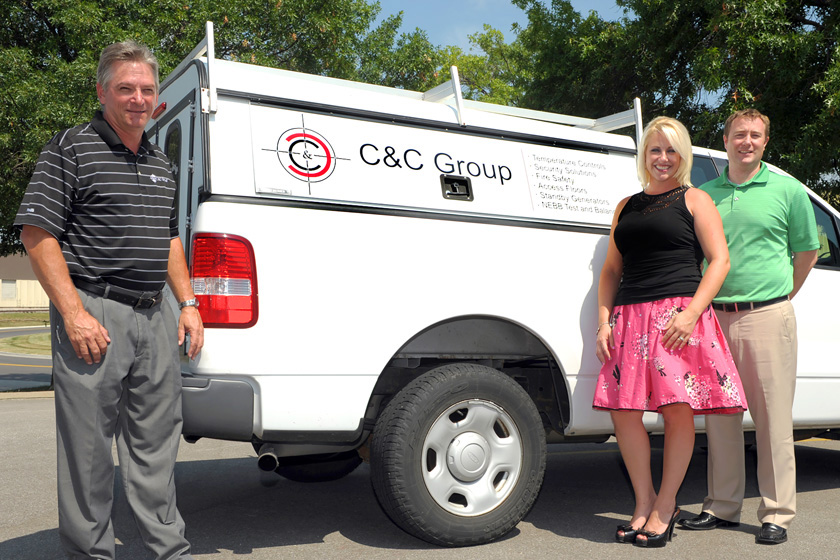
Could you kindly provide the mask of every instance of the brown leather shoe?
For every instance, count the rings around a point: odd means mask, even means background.
[[[783,543],[787,541],[787,533],[786,529],[772,523],[763,523],[761,528],[755,539],[757,544],[766,544],[770,545]]]
[[[692,530],[709,530],[721,527],[737,527],[741,524],[738,522],[728,521],[714,516],[707,512],[703,512],[698,516],[691,518],[680,519],[679,524],[681,528]]]

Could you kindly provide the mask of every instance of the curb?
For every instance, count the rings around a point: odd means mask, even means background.
[[[42,359],[52,361],[52,354],[30,354],[20,353],[0,352],[0,358],[5,357],[16,358]]]
[[[31,391],[27,392],[0,392],[0,400],[28,399],[45,398],[54,398],[54,394],[53,391]]]

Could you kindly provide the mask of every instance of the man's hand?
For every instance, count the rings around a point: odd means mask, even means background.
[[[199,313],[196,307],[188,306],[182,309],[179,317],[178,338],[179,347],[184,343],[187,333],[190,337],[190,343],[188,355],[191,360],[196,358],[204,343],[203,324]]]
[[[811,270],[815,265],[818,259],[817,250],[811,250],[813,251],[795,252],[793,258],[793,289],[789,295],[791,299],[796,295],[804,283]]]
[[[180,238],[174,237],[170,243],[170,250],[167,271],[167,282],[171,288],[177,300],[181,302],[195,298],[183,249]],[[195,359],[203,346],[204,342],[203,323],[197,308],[193,306],[187,306],[181,309],[178,331],[178,343],[180,347],[184,343],[186,334],[190,336],[189,359]]]
[[[65,330],[78,358],[83,360],[89,365],[100,362],[107,349],[107,345],[111,342],[108,331],[92,316],[84,308],[79,308],[71,317],[64,317]]]
[[[21,240],[28,253],[33,270],[52,303],[64,319],[65,330],[78,358],[83,360],[89,365],[100,362],[110,340],[107,330],[92,316],[86,311],[71,279],[59,244],[55,237],[37,226],[24,225],[21,234]]]

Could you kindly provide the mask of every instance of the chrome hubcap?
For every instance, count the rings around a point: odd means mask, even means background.
[[[522,440],[518,429],[510,415],[495,403],[483,400],[466,400],[449,407],[433,422],[423,444],[422,467],[423,477],[427,490],[438,505],[450,513],[462,516],[475,516],[484,514],[496,508],[509,496],[520,476],[523,462]]]

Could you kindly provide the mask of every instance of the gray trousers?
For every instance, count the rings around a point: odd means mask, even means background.
[[[118,456],[125,493],[144,543],[159,559],[188,558],[190,546],[184,537],[185,525],[176,507],[174,468],[180,440],[182,421],[180,394],[181,384],[177,340],[177,324],[167,303],[148,309],[135,310],[126,305],[78,290],[85,309],[108,330],[111,341],[100,364],[88,365],[77,357],[68,338],[60,314],[51,306],[52,339],[58,455],[57,477],[60,539],[69,558],[113,559],[115,554],[114,532],[111,520],[115,471],[111,445],[116,435]]]

